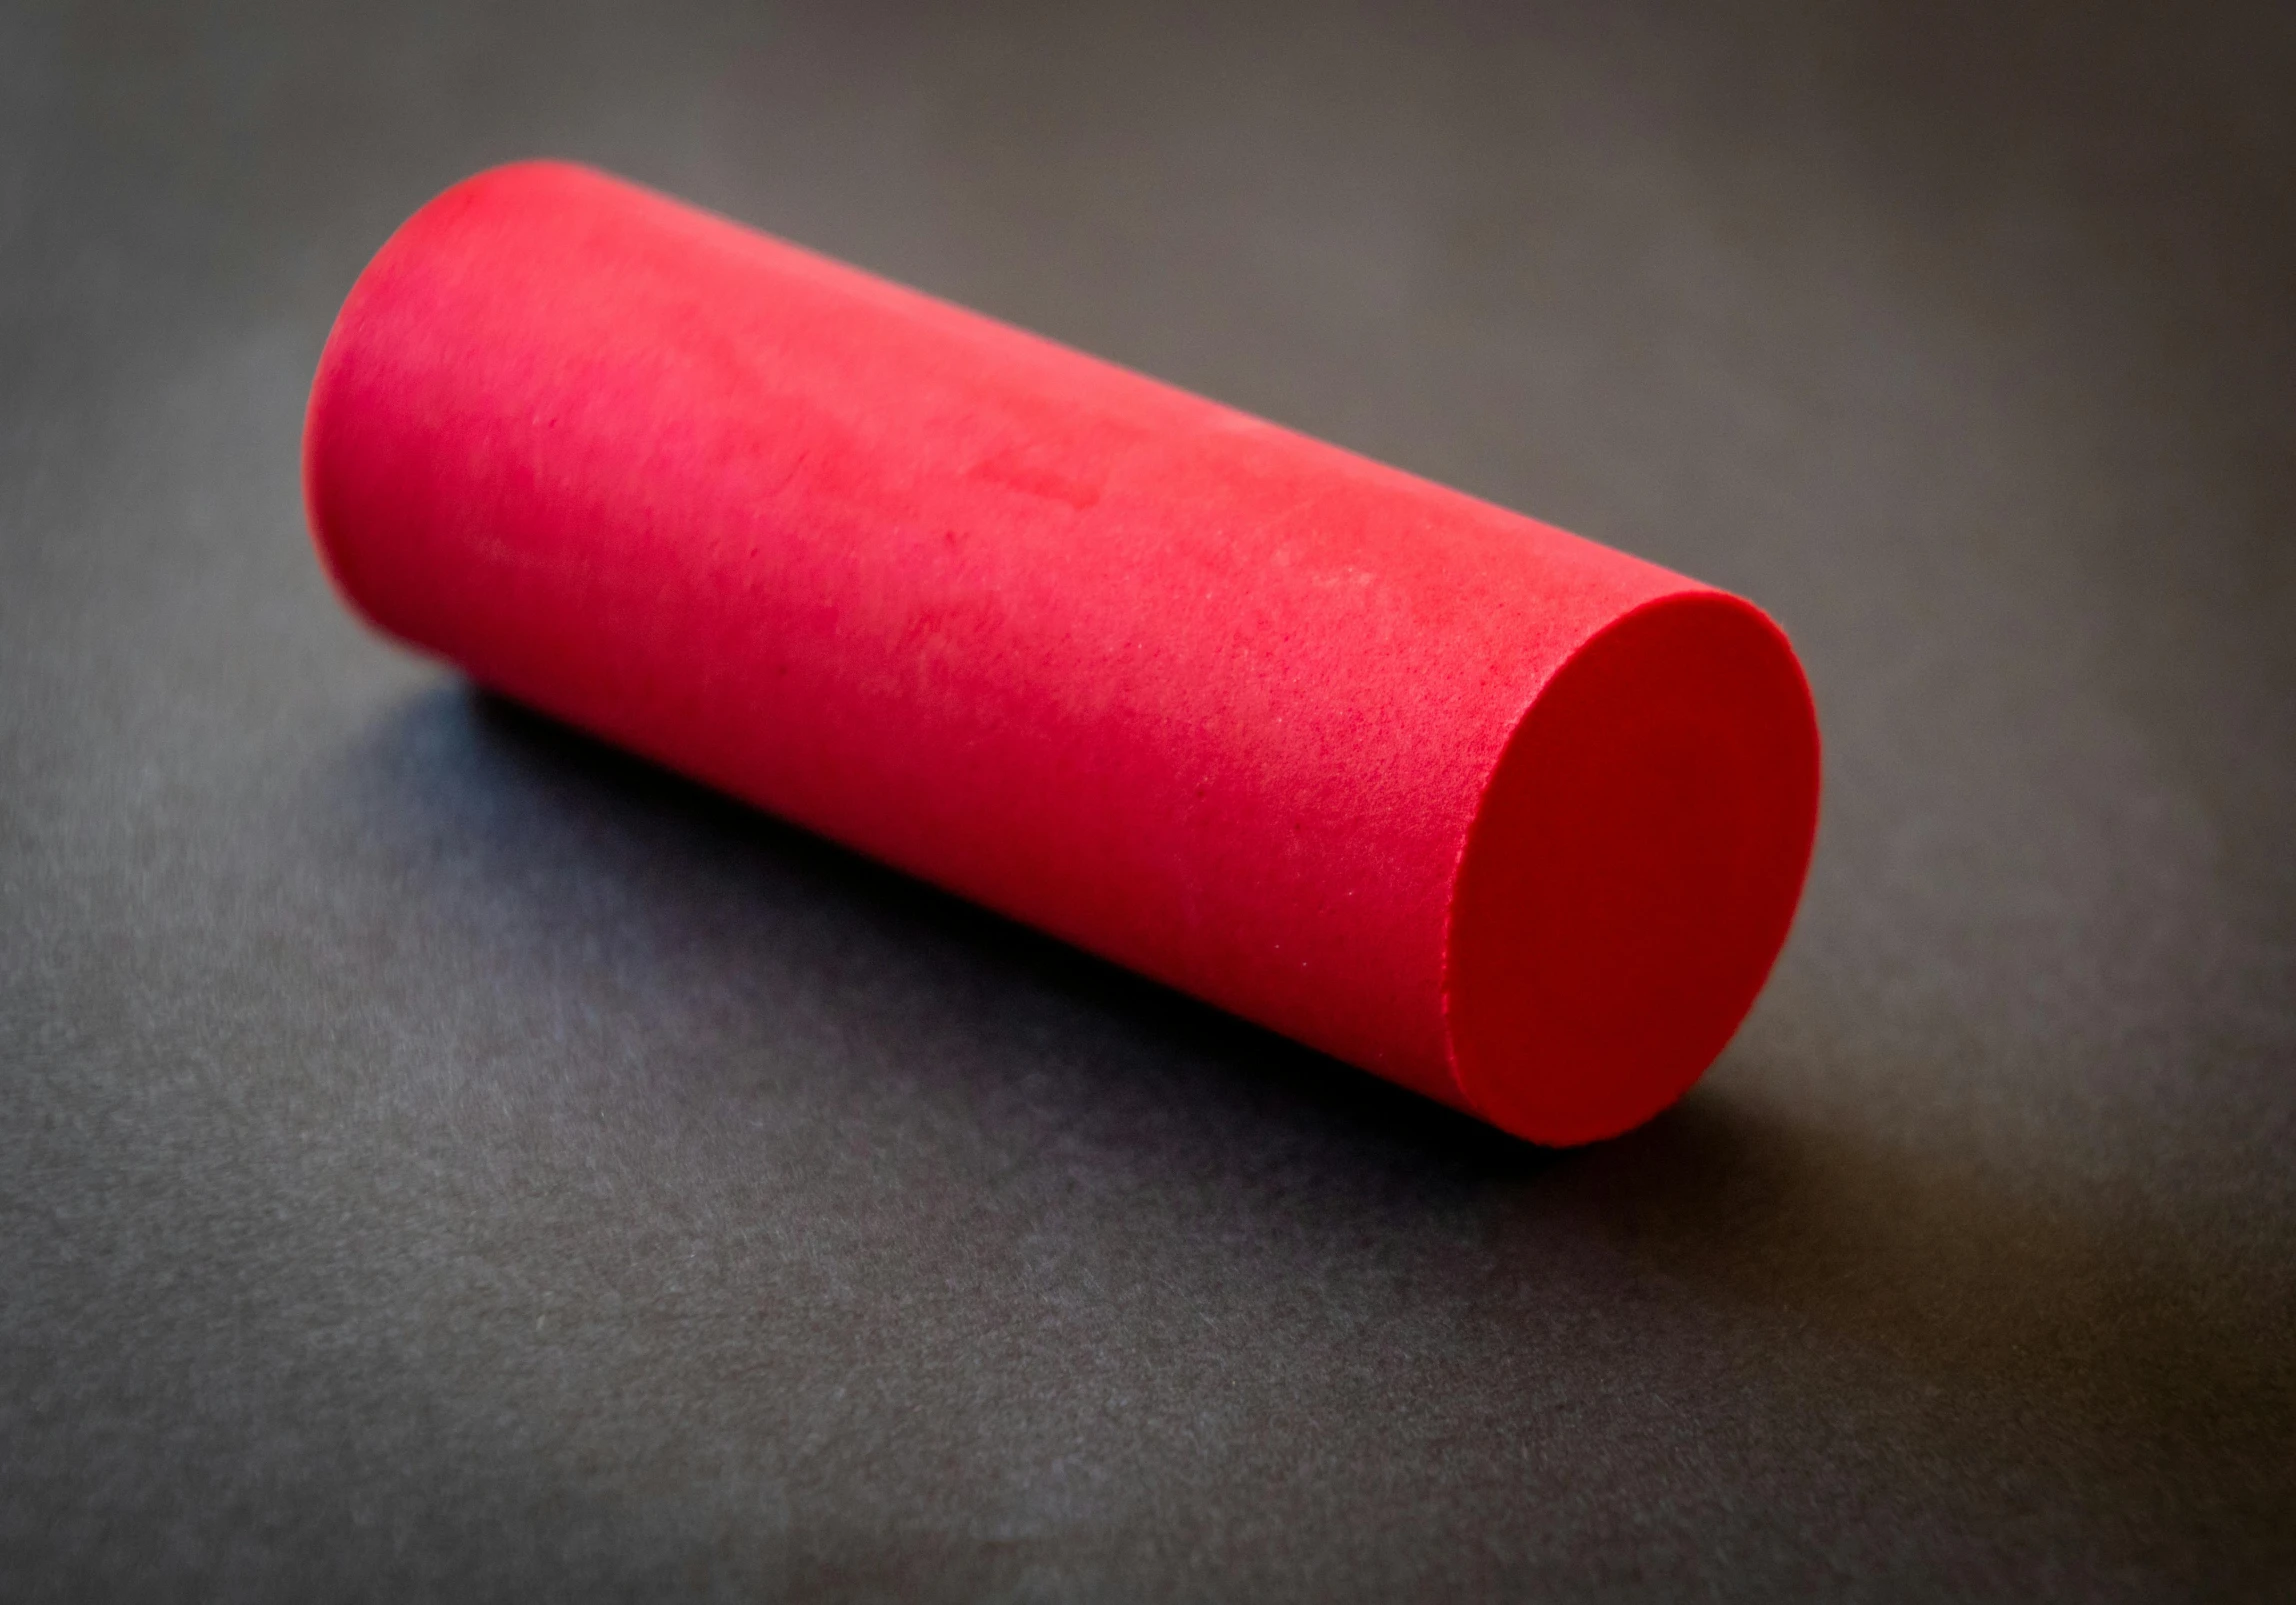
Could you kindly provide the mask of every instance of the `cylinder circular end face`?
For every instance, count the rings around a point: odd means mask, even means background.
[[[1819,738],[1806,680],[1782,633],[1755,607],[1718,592],[1671,597],[1633,611],[1594,636],[1547,682],[1510,740],[1479,807],[1456,880],[1446,970],[1447,1030],[1460,1093],[1484,1117],[1521,1137],[1558,1146],[1625,1132],[1679,1099],[1719,1054],[1755,999],[1786,937],[1815,841]]]

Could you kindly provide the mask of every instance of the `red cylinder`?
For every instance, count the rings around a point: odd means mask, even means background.
[[[1782,633],[1746,601],[578,167],[538,162],[482,173],[422,208],[353,287],[319,364],[304,443],[311,526],[339,588],[373,624],[507,694],[921,876],[1535,1141],[1570,1144],[1623,1131],[1675,1100],[1719,1053],[1764,982],[1797,903],[1817,820],[1818,736],[1805,680]]]

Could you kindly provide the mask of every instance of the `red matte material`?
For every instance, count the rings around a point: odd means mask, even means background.
[[[405,223],[356,284],[324,351],[307,420],[306,481],[312,527],[340,589],[374,624],[518,698],[913,872],[1531,1139],[1569,1144],[1623,1131],[1677,1099],[1719,1052],[1757,993],[1789,927],[1816,827],[1818,736],[1805,681],[1784,636],[1753,606],[1656,567],[1101,362],[580,167],[535,162],[478,175]]]

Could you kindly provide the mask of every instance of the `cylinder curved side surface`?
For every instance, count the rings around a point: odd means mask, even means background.
[[[336,584],[369,621],[502,691],[907,870],[1526,1136],[1555,1142],[1606,1134],[1677,1095],[1726,1041],[1783,939],[1815,824],[1815,727],[1792,651],[1757,610],[1678,576],[575,166],[531,162],[478,175],[429,203],[394,235],[352,290],[320,363],[305,436],[306,491],[314,533]],[[1555,1002],[1606,963],[1599,1008]],[[1671,1010],[1678,1030],[1632,1023]]]

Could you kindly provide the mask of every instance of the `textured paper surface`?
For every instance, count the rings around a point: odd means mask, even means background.
[[[2296,1567],[2296,984],[2296,616],[2288,398],[2296,276],[2288,8],[1690,8],[617,6],[0,9],[0,727],[0,1589],[12,1602],[906,1600],[1735,1602],[1831,1598],[2285,1602]],[[1811,882],[1771,983],[1719,1063],[1677,1108],[1612,1143],[1537,1149],[515,709],[358,627],[311,559],[295,447],[327,328],[389,231],[460,176],[541,148],[573,150],[734,215],[1740,591],[1788,627],[1820,700],[1828,793]]]

